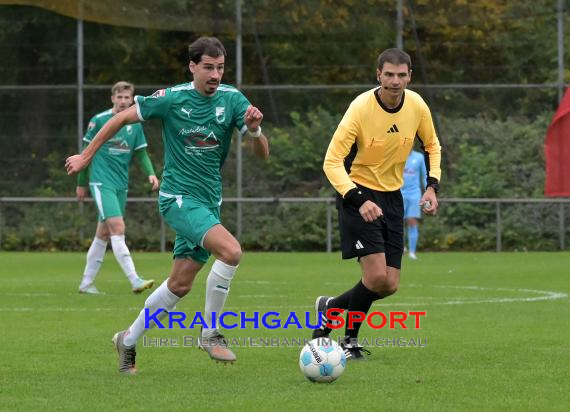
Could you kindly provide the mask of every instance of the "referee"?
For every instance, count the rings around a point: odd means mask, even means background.
[[[333,136],[324,159],[324,171],[328,179],[337,192],[337,202],[343,259],[358,258],[362,276],[356,285],[337,297],[319,296],[314,304],[322,327],[313,331],[313,338],[329,336],[331,330],[327,325],[327,309],[342,309],[349,312],[368,312],[373,302],[393,294],[398,290],[404,241],[403,232],[403,202],[400,190],[403,182],[403,169],[416,137],[420,140],[427,168],[427,187],[420,201],[426,214],[435,215],[438,207],[437,194],[439,188],[441,151],[429,108],[420,95],[406,88],[411,79],[411,60],[409,54],[395,48],[386,50],[379,55],[376,75],[381,86],[365,92],[353,100]],[[342,345],[348,360],[364,359],[363,353],[370,353],[358,344],[358,333],[362,322],[357,322],[350,329],[347,321],[344,341]]]

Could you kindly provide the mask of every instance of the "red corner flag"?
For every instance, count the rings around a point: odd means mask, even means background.
[[[545,142],[546,176],[545,183],[545,196],[554,197],[570,197],[570,88],[565,93],[561,102],[547,131]]]

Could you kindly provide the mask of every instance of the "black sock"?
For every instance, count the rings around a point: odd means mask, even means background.
[[[347,309],[349,304],[350,298],[354,289],[359,285],[357,284],[356,286],[346,291],[342,294],[330,300],[328,304],[328,308],[332,308]]]
[[[373,302],[381,298],[377,293],[370,290],[363,285],[362,281],[359,281],[357,285],[352,289],[348,305],[347,306],[348,312],[360,312],[367,314]],[[347,320],[345,332],[349,339],[356,339],[362,322],[353,322],[353,327],[349,330],[348,319],[348,313],[347,314]]]
[[[348,309],[350,300],[354,290],[359,290],[363,285],[360,279],[356,285],[352,288],[346,291],[342,294],[334,298],[329,301],[328,308]]]

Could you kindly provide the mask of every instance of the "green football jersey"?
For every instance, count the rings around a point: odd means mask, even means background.
[[[136,96],[135,102],[139,119],[143,121],[152,118],[162,119],[162,129],[164,148],[164,167],[161,185],[161,192],[171,195],[179,195],[188,196],[208,207],[215,207],[221,205],[222,195],[221,168],[230,148],[233,131],[236,129],[242,134],[247,131],[244,121],[244,114],[250,103],[242,93],[233,87],[221,84],[213,96],[203,96],[195,89],[192,82],[157,91],[148,97]]]
[[[145,148],[147,144],[141,123],[123,126],[118,132],[99,149],[93,158],[89,170],[89,183],[101,183],[111,188],[118,189],[128,189],[129,167],[134,151]],[[103,126],[113,115],[112,110],[110,109],[94,116],[89,123],[86,134],[83,139],[87,144],[94,138],[97,133]]]

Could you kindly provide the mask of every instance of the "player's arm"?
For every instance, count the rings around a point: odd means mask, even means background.
[[[252,149],[255,156],[264,160],[267,160],[269,156],[269,145],[268,140],[263,133],[258,137],[252,139]]]
[[[418,130],[418,135],[422,143],[422,147],[425,154],[427,178],[427,187],[420,201],[420,205],[424,205],[424,211],[427,214],[436,214],[438,206],[437,194],[439,190],[439,184],[441,177],[441,147],[436,134],[429,108],[425,104],[423,113]]]
[[[382,216],[382,212],[381,208],[369,199],[362,190],[360,190],[350,178],[344,166],[344,162],[356,140],[357,135],[359,130],[357,122],[353,120],[354,113],[351,113],[351,108],[349,108],[334,134],[326,153],[323,165],[323,170],[329,181],[334,188],[343,198],[343,202],[350,204],[356,207],[363,218],[367,222],[371,222]]]
[[[325,155],[323,166],[323,170],[329,181],[333,187],[344,199],[347,194],[357,188],[356,184],[352,182],[344,166],[344,162],[356,140],[358,129],[356,122],[353,122],[348,111],[338,126],[332,138]]]
[[[89,170],[89,166],[79,172],[77,178],[76,197],[79,202],[82,202],[88,195],[88,190]]]
[[[149,182],[152,186],[153,191],[159,189],[159,181],[156,175],[146,148],[144,146],[143,148],[136,150],[135,153],[136,156],[148,178]]]
[[[89,166],[79,172],[77,176],[76,197],[79,202],[82,202],[88,195],[89,171]],[[93,132],[96,128],[96,120],[95,118],[90,121],[86,134],[84,138],[83,149],[85,148],[90,140],[93,136]]]
[[[261,124],[263,117],[263,115],[259,109],[251,105],[246,110],[244,117],[244,123],[247,128],[246,135],[252,137],[252,146],[254,154],[265,161],[269,156],[269,147],[268,140],[261,130]]]
[[[66,159],[66,170],[69,175],[79,172],[88,166],[96,152],[104,143],[110,139],[125,125],[135,123],[140,121],[137,114],[136,107],[134,105],[112,117],[99,131],[85,149],[79,154],[71,156]]]
[[[419,163],[420,171],[420,180],[422,192],[424,192],[426,190],[427,180],[427,171],[425,161],[425,157],[423,161]]]

